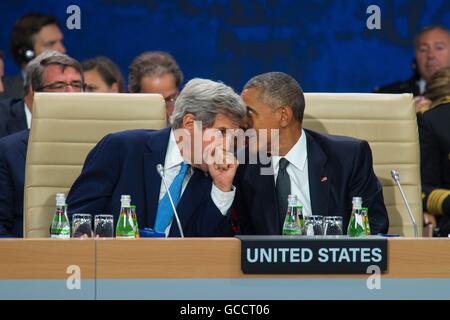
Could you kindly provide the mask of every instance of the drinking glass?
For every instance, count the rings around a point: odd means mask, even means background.
[[[79,213],[77,214],[73,214],[72,219],[72,237],[75,238],[89,238],[93,236],[92,229],[92,218],[90,214],[83,213]]]
[[[320,215],[313,215],[311,216],[305,216],[304,219],[305,219],[306,235],[308,236],[323,235],[324,233],[323,231],[324,217]]]
[[[108,215],[104,214],[102,215],[96,215],[94,221],[95,219],[94,226],[94,232],[96,237],[105,237],[112,238],[114,235],[114,230],[113,215]]]
[[[327,235],[343,235],[343,218],[340,216],[327,216],[325,217],[324,230],[324,234]]]

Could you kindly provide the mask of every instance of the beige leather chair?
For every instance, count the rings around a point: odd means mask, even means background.
[[[422,232],[422,213],[419,146],[416,116],[411,94],[396,95],[390,94],[349,94],[327,93],[306,93],[305,97],[306,103],[304,123],[304,127],[310,129],[331,134],[351,136],[369,141],[373,153],[374,171],[380,180],[383,187],[383,194],[390,221],[389,233],[414,236],[413,226],[403,202],[401,195],[391,178],[391,169],[396,169],[400,175],[400,179],[418,226],[419,236]]]
[[[165,127],[166,123],[165,114],[165,102],[161,95],[157,94],[62,93],[36,93],[34,98],[32,123],[28,146],[26,165],[24,199],[24,237],[48,237],[51,220],[55,206],[55,193],[62,192],[67,194],[71,186],[80,173],[85,159],[88,153],[98,141],[108,133],[132,129],[159,129]]]

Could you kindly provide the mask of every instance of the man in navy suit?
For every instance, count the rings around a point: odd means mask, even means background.
[[[0,236],[18,237],[22,237],[23,233],[23,203],[25,164],[27,149],[28,137],[29,133],[27,129],[0,139]],[[43,53],[30,62],[27,68],[27,96],[25,99],[27,105],[32,105],[34,92],[78,92],[82,91],[84,87],[84,83],[81,66],[78,62],[70,57],[54,51],[48,51]]]
[[[180,231],[176,223],[173,223],[173,209],[169,206],[163,207],[166,191],[156,168],[158,164],[164,165],[164,173],[170,190],[177,180],[181,184],[177,196],[174,191],[172,197],[179,199],[177,210],[184,234],[189,237],[202,236],[222,236],[231,234],[231,227],[228,212],[234,198],[235,190],[232,184],[237,166],[234,158],[227,152],[226,145],[220,144],[214,145],[223,151],[221,158],[208,162],[203,156],[213,143],[212,134],[238,128],[246,112],[241,99],[231,88],[221,83],[202,79],[193,79],[187,83],[177,99],[172,117],[173,128],[167,128],[159,131],[143,130],[134,130],[110,134],[103,138],[89,154],[80,175],[71,188],[67,200],[69,215],[82,212],[94,214],[113,214],[117,222],[121,205],[121,195],[130,195],[132,202],[136,205],[138,224],[141,229],[147,227],[170,236],[180,236]],[[165,224],[160,222],[164,216],[168,217]]]
[[[241,233],[253,235],[281,235],[287,204],[287,194],[297,195],[303,206],[304,215],[323,215],[342,216],[345,235],[352,208],[352,197],[362,197],[363,205],[368,208],[370,226],[372,234],[386,233],[388,229],[388,218],[382,195],[382,188],[372,168],[372,155],[368,142],[352,138],[317,133],[302,128],[305,101],[302,89],[294,79],[288,75],[280,72],[271,72],[253,77],[245,86],[242,95],[247,111],[250,125],[254,130],[258,143],[256,150],[259,156],[256,163],[240,166],[236,175],[235,182],[237,192],[234,204]],[[270,134],[272,129],[279,134],[279,139],[272,139]],[[267,141],[262,139],[263,129],[269,130]],[[266,155],[268,161],[262,161]]]

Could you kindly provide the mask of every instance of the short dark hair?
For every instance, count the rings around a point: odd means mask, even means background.
[[[109,87],[116,83],[118,87],[118,91],[121,93],[125,92],[124,80],[121,72],[119,68],[112,60],[105,56],[99,56],[94,58],[86,60],[81,63],[83,71],[84,72],[93,70],[97,71],[102,79]]]
[[[173,56],[167,52],[157,51],[149,51],[141,54],[135,58],[129,67],[129,77],[128,79],[131,93],[139,93],[141,90],[141,81],[144,76],[161,76],[167,74],[172,74],[175,79],[176,86],[179,88],[183,81],[183,74],[179,66]]]
[[[44,81],[43,76],[45,68],[50,65],[57,65],[61,67],[63,71],[67,68],[70,67],[74,68],[76,71],[80,73],[82,82],[84,86],[84,80],[83,71],[80,63],[76,60],[65,54],[60,53],[55,51],[45,51],[34,59],[27,65],[26,70],[27,75],[26,78],[25,91],[27,92],[29,86],[31,85],[32,91],[39,91],[44,85]]]
[[[57,25],[59,28],[59,23],[57,17],[35,13],[31,13],[24,16],[17,20],[14,26],[12,31],[10,47],[12,55],[17,64],[21,65],[25,63],[29,62],[25,55],[24,50],[29,49],[33,50],[34,44],[34,35],[40,32],[42,28],[48,25]]]
[[[431,31],[436,30],[441,30],[447,33],[450,38],[450,30],[446,27],[442,25],[429,25],[431,26],[427,26],[420,30],[417,34],[414,39],[414,46],[417,47],[417,43],[420,37],[424,34]]]
[[[288,106],[292,108],[295,119],[301,123],[302,123],[304,114],[305,102],[303,90],[295,79],[287,74],[282,72],[270,72],[255,76],[245,84],[244,89],[254,88],[258,90],[259,98],[264,102],[270,105],[274,110],[283,106]]]

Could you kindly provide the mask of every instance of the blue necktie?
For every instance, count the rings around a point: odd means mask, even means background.
[[[174,214],[167,192],[166,192],[163,197],[159,203],[156,218],[154,230],[158,232],[165,233],[166,229],[170,223]],[[187,163],[183,162],[182,161],[179,173],[174,179],[169,188],[175,208],[178,205],[181,195],[182,184],[189,166]]]

